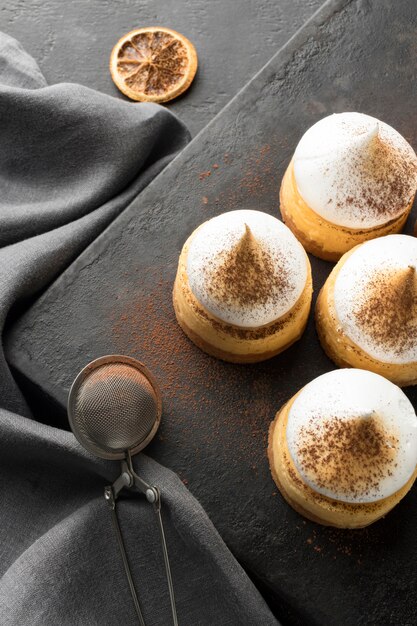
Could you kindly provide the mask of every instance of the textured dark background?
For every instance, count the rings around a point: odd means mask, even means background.
[[[91,359],[107,352],[124,352],[143,360],[160,379],[165,405],[162,428],[148,451],[153,457],[177,471],[208,512],[224,539],[288,623],[326,626],[387,625],[414,626],[417,589],[415,568],[417,497],[415,488],[387,518],[364,530],[354,532],[325,528],[302,519],[280,497],[271,479],[265,453],[268,425],[278,407],[310,379],[334,367],[318,345],[312,318],[301,341],[276,359],[254,366],[237,366],[214,360],[193,347],[175,323],[170,297],[179,251],[190,231],[208,217],[235,208],[258,208],[277,215],[279,182],[299,137],[310,124],[332,111],[357,110],[372,114],[395,126],[415,147],[417,140],[415,121],[416,48],[416,16],[414,0],[331,1],[317,19],[283,50],[262,72],[137,199],[69,269],[14,328],[8,343],[8,356],[28,392],[54,402],[49,417],[55,424],[60,406],[60,425],[66,427],[64,407],[69,385],[80,367]],[[332,265],[312,258],[316,295]],[[416,390],[407,391],[415,404]]]
[[[19,39],[26,49],[38,62],[48,82],[78,82],[103,92],[123,98],[111,80],[108,65],[111,49],[121,36],[134,28],[152,25],[163,25],[177,30],[189,38],[195,45],[199,56],[199,71],[193,84],[187,94],[168,106],[185,121],[194,136],[268,60],[321,4],[323,0],[70,0],[0,0],[0,29]]]

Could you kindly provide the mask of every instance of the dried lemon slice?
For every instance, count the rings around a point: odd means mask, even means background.
[[[197,70],[197,54],[193,45],[186,37],[171,29],[159,27],[148,27],[131,31],[122,37],[115,46],[112,51],[110,59],[110,70],[112,78],[119,90],[130,98],[139,101],[166,102],[182,94],[190,85]]]

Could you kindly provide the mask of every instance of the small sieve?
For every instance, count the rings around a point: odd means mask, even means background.
[[[148,484],[136,474],[133,468],[132,456],[144,448],[152,439],[156,433],[160,423],[162,411],[162,403],[160,391],[154,377],[142,363],[130,357],[119,355],[107,355],[99,358],[89,363],[77,376],[70,390],[68,401],[68,415],[71,428],[75,436],[82,446],[97,457],[121,461],[121,474],[113,484],[105,487],[104,496],[112,512],[112,518],[130,590],[140,625],[145,625],[124,544],[118,519],[116,506],[118,495],[123,488],[135,488],[142,492],[154,508],[158,522],[174,626],[178,625],[176,612],[174,592],[161,513],[161,496],[158,488]]]

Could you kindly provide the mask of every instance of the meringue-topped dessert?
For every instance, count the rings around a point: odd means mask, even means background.
[[[304,330],[310,309],[312,293],[311,269],[308,258],[303,248],[288,228],[276,218],[263,212],[251,210],[238,210],[221,214],[204,223],[192,233],[184,245],[180,257],[173,293],[173,302],[178,323],[190,339],[200,348],[212,355],[225,360],[239,362],[254,362],[269,358],[279,353],[299,338]]]
[[[390,235],[360,245],[342,257],[329,276],[318,297],[316,309],[316,326],[322,346],[330,358],[340,366],[358,367],[379,373],[400,386],[417,384],[417,238],[405,235]]]
[[[403,137],[389,125],[371,116],[353,112],[330,115],[315,124],[302,136],[282,182],[280,195],[281,211],[284,220],[308,251],[323,259],[336,261],[347,251],[358,244],[376,237],[399,232],[402,228],[411,209],[417,186],[417,158],[413,149]]]
[[[272,475],[284,498],[300,513],[312,520],[323,524],[345,528],[357,528],[369,525],[387,513],[401,500],[411,487],[417,475],[417,417],[412,405],[400,388],[379,375],[359,369],[341,369],[319,376],[300,390],[278,413],[270,429],[268,453]]]

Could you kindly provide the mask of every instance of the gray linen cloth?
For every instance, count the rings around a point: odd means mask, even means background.
[[[73,83],[48,86],[35,62],[14,39],[0,33],[0,325],[3,333],[7,316],[14,317],[19,307],[40,292],[93,240],[189,140],[187,129],[170,113],[157,105],[127,103]],[[0,576],[0,624],[5,625],[130,625],[137,621],[102,488],[118,475],[118,464],[96,459],[83,451],[70,432],[36,421],[13,379],[1,349],[0,354]],[[135,468],[147,481],[160,487],[180,625],[263,626],[278,624],[258,592],[227,548],[203,510],[175,474],[142,454],[135,458]],[[130,561],[146,621],[148,625],[169,626],[170,610],[158,532],[152,507],[141,496],[121,498],[119,512]]]

